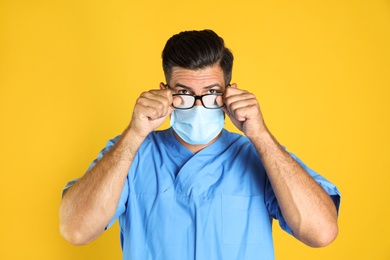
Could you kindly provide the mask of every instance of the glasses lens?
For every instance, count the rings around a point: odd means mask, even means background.
[[[190,108],[194,105],[195,97],[190,95],[175,95],[173,96],[177,96],[181,98],[181,102],[179,106],[174,106],[175,108],[184,109]]]
[[[203,103],[206,108],[218,108],[223,107],[224,103],[221,95],[209,94],[211,95],[206,95],[202,96],[202,99]]]

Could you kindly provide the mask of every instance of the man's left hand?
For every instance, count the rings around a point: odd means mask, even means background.
[[[255,138],[263,131],[267,131],[262,115],[259,104],[254,94],[248,92],[237,88],[237,84],[233,83],[231,87],[227,87],[224,95],[224,99],[225,105],[222,109],[228,115],[235,126],[241,131],[249,138]]]

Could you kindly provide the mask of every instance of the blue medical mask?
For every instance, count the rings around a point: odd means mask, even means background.
[[[172,112],[170,122],[171,126],[178,135],[186,142],[193,145],[207,144],[217,136],[221,131],[224,125],[224,115],[222,109],[208,109],[202,106],[194,106],[193,108],[184,110],[176,109]]]

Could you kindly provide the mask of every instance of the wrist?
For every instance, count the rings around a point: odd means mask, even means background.
[[[270,131],[265,127],[264,128],[264,129],[258,132],[255,136],[251,137],[248,137],[252,143],[253,143],[260,155],[260,156],[264,156],[265,154],[281,147],[280,145]]]
[[[133,158],[135,155],[138,149],[141,145],[144,140],[145,140],[145,136],[141,135],[136,131],[130,127],[129,127],[125,129],[120,138],[118,141],[119,144],[122,148],[129,158]]]

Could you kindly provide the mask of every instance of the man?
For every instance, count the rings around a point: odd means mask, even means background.
[[[74,244],[86,244],[98,237],[119,218],[123,259],[273,259],[272,218],[277,219],[282,228],[307,245],[315,247],[326,246],[336,238],[338,232],[337,215],[340,197],[336,187],[304,165],[297,157],[285,151],[272,135],[265,125],[258,102],[253,94],[238,88],[237,84],[230,84],[232,72],[233,54],[225,47],[223,39],[210,30],[181,32],[168,40],[162,54],[166,84],[160,82],[160,89],[142,93],[135,105],[131,121],[121,136],[109,141],[85,175],[72,185],[66,187],[60,209],[60,230],[65,239]],[[231,133],[223,129],[225,114],[245,136]],[[170,116],[171,128],[163,131],[154,131]]]

